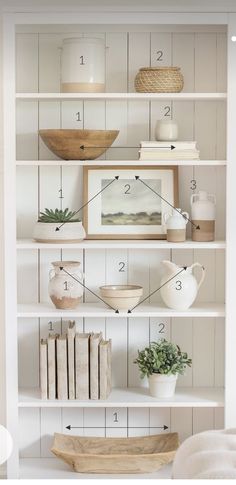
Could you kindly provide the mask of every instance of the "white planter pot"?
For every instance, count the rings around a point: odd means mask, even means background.
[[[33,235],[33,239],[39,242],[48,243],[61,243],[66,242],[70,243],[79,242],[85,238],[86,234],[82,224],[82,222],[67,222],[61,227],[59,231],[56,231],[56,228],[62,224],[56,223],[51,223],[37,222],[34,227]]]
[[[175,392],[176,382],[179,374],[173,375],[155,374],[155,373],[151,375],[150,375],[148,379],[149,381],[149,385],[150,395],[154,397],[161,398],[168,398],[173,396]]]

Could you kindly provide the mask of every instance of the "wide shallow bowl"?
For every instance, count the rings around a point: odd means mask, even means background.
[[[133,285],[109,285],[107,286],[101,286],[100,289],[101,296],[108,305],[117,310],[131,310],[134,306],[138,304],[143,293],[143,289],[141,286]]]
[[[120,438],[103,438],[71,436],[55,433],[54,438],[53,446],[51,450],[55,455],[71,466],[74,471],[81,473],[137,473],[154,472],[160,469],[164,465],[172,462],[179,444],[178,435],[177,433],[162,434],[142,437]]]
[[[86,236],[86,234],[81,221],[77,222],[67,222],[63,224],[61,223],[51,223],[37,222],[34,227],[33,234],[33,239],[38,242],[47,243],[74,243],[82,241]],[[56,229],[59,227],[59,230]]]
[[[69,129],[48,129],[46,130],[39,130],[39,134],[46,145],[52,152],[60,158],[66,160],[94,160],[100,156],[110,147],[117,137],[119,133],[119,130],[91,130]]]

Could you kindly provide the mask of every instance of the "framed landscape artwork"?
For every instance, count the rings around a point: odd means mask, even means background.
[[[132,166],[123,167],[117,166],[108,167],[102,166],[87,166],[83,167],[84,183],[84,224],[88,239],[163,239],[167,237],[163,217],[165,212],[171,212],[171,205],[178,208],[178,167],[166,166],[148,167]]]

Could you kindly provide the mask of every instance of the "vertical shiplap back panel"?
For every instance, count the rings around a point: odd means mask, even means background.
[[[128,74],[127,69],[127,54],[128,56],[127,47],[127,33],[111,32],[106,33],[106,92],[127,92],[127,78]]]
[[[150,65],[150,34],[145,32],[144,33],[134,32],[130,32],[128,38],[129,39],[128,62],[129,69],[128,76],[128,92],[135,92],[134,84],[134,80],[137,73],[141,67],[146,67]]]

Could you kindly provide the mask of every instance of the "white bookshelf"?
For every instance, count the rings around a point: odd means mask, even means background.
[[[60,166],[64,167],[75,166],[115,166],[113,165],[122,166],[128,166],[126,165],[134,166],[142,168],[146,165],[153,166],[169,166],[167,165],[176,166],[225,166],[228,162],[225,160],[160,160],[156,161],[152,160],[148,161],[138,160],[94,160],[90,161],[72,160],[17,160],[16,165],[21,167],[22,166],[43,167],[46,166]],[[125,149],[117,147],[117,149],[121,151],[125,151]],[[137,146],[137,151],[139,148]]]
[[[63,407],[68,408],[74,407],[103,408],[129,408],[127,407],[136,408],[173,408],[190,408],[194,407],[201,408],[212,408],[224,406],[224,389],[220,388],[182,388],[178,387],[175,396],[169,399],[158,399],[154,398],[149,395],[148,389],[144,388],[113,389],[109,397],[106,401],[96,401],[90,400],[86,401],[72,400],[63,401],[53,400],[41,400],[39,389],[20,389],[18,406],[21,408],[30,408],[34,407],[39,408],[59,408]]]
[[[192,101],[207,100],[212,101],[227,100],[227,93],[220,93],[214,92],[200,93],[194,92],[190,93],[186,92],[176,93],[140,93],[126,92],[118,93],[113,93],[17,93],[15,98],[21,100],[54,101],[74,101],[79,99],[90,100],[126,100],[143,101],[141,100],[154,101],[171,100]]]
[[[69,318],[83,317],[86,318],[104,318],[113,317],[117,319],[126,317],[131,318],[141,317],[150,318],[157,317],[180,318],[188,317],[191,318],[221,318],[225,316],[225,308],[223,303],[207,302],[195,304],[187,310],[183,311],[172,310],[163,305],[157,305],[145,303],[141,304],[129,314],[125,311],[121,311],[117,314],[103,303],[82,303],[74,310],[58,310],[50,303],[39,303],[19,304],[17,314],[18,318]]]
[[[135,27],[126,25],[127,12],[105,15],[99,22],[99,35],[105,37],[110,47],[107,68],[108,93],[59,94],[59,73],[58,50],[66,28],[70,26],[88,34],[91,23],[95,33],[97,20],[91,12],[81,14],[53,12],[49,16],[46,12],[16,13],[6,14],[4,32],[4,79],[5,237],[4,241],[6,265],[5,285],[6,329],[7,425],[16,445],[8,464],[8,478],[49,479],[112,478],[104,475],[77,475],[50,454],[53,433],[64,429],[65,422],[83,423],[83,435],[94,433],[100,436],[128,436],[153,433],[160,420],[172,431],[178,431],[181,439],[204,429],[235,426],[236,393],[233,373],[236,341],[235,326],[236,317],[234,288],[236,233],[233,225],[235,204],[235,146],[236,104],[234,71],[235,57],[234,46],[230,44],[230,36],[236,32],[236,15],[207,15],[203,13],[175,14],[160,14],[153,25],[153,15],[141,13]],[[86,165],[142,167],[146,165],[179,165],[180,208],[190,211],[191,180],[196,180],[198,189],[202,188],[217,195],[216,241],[200,243],[189,240],[176,244],[158,240],[85,240],[77,244],[42,244],[32,240],[33,229],[39,210],[58,205],[58,191],[63,187],[63,206],[76,210],[82,205],[82,167]],[[65,328],[65,320],[74,318],[79,331],[101,331],[113,341],[113,390],[107,401],[42,401],[39,394],[39,339],[47,337],[49,320],[60,334]],[[164,306],[158,293],[131,313],[121,312],[117,314],[86,292],[82,303],[73,311],[55,309],[48,296],[48,272],[53,260],[79,259],[85,275],[85,284],[99,294],[99,286],[103,284],[142,283],[146,295],[159,286],[160,262],[168,258],[181,265],[199,261],[207,268],[206,280],[194,305],[186,311],[174,311]],[[172,339],[193,357],[193,366],[181,380],[174,399],[155,400],[142,385],[134,361],[139,349],[158,337]],[[38,135],[38,130],[45,128],[120,129],[119,144],[106,153],[108,160],[80,161],[54,160]],[[182,139],[197,139],[200,149],[202,160],[135,161],[140,140],[154,137],[155,120],[164,116],[166,106],[179,123]],[[167,64],[172,62],[183,67],[186,92],[158,94],[132,92],[134,76],[140,66],[151,61],[154,65],[157,44],[163,50]],[[171,478],[171,467],[164,467],[158,474],[119,476],[115,478]],[[119,435],[119,430],[109,431],[113,416],[116,412],[125,429]],[[228,137],[226,141],[226,109],[228,105]],[[119,262],[125,263],[125,272],[119,272]],[[227,34],[229,43],[228,66],[226,51]],[[204,25],[204,32],[193,25]],[[77,111],[83,121],[76,121]],[[120,23],[118,31],[111,25]],[[225,218],[229,221],[226,235]],[[223,286],[227,277],[227,293]],[[226,73],[229,81],[227,94]],[[17,49],[15,53],[15,30]]]
[[[84,240],[78,243],[43,243],[37,242],[31,239],[17,239],[17,250],[23,250],[27,249],[31,250],[44,249],[116,249],[180,249],[226,249],[226,242],[222,240],[217,240],[209,242],[198,242],[190,240],[180,243],[172,243],[165,240]]]

